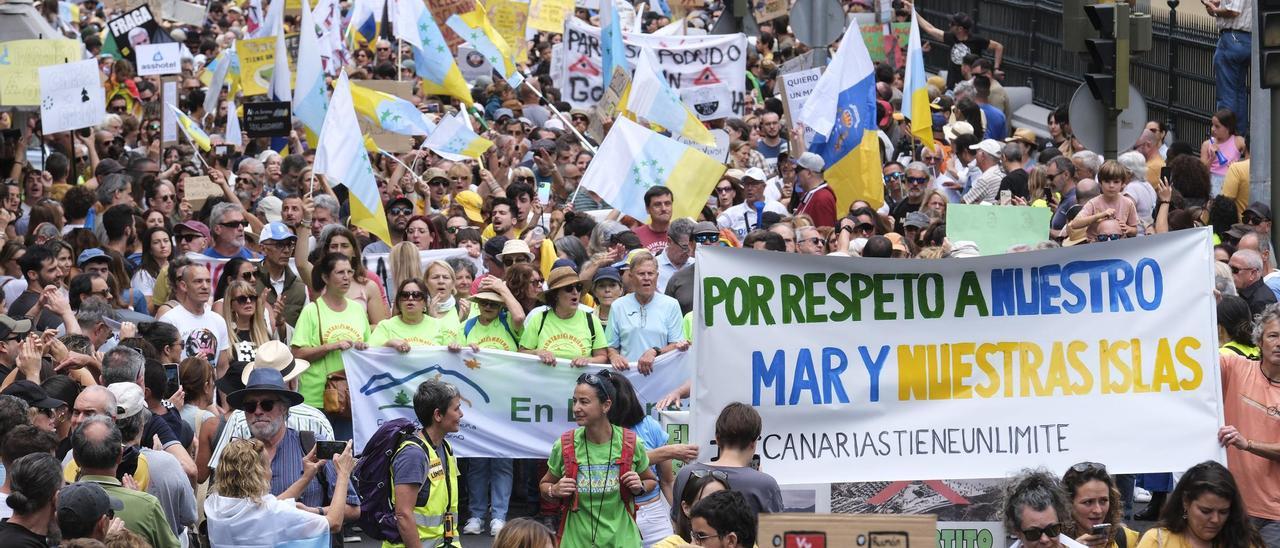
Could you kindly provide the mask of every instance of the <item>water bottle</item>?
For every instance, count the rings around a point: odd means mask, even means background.
[[[1216,147],[1216,139],[1210,136],[1210,143],[1215,146],[1216,161],[1218,165],[1223,166],[1227,165],[1228,160],[1218,147]]]

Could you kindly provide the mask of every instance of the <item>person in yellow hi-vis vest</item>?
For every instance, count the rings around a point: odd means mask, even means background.
[[[391,466],[392,494],[392,505],[403,544],[383,543],[383,548],[402,546],[408,548],[454,546],[459,533],[457,525],[458,493],[459,489],[457,463],[445,436],[458,430],[462,416],[460,392],[452,385],[438,380],[428,380],[419,385],[413,399],[414,410],[422,429],[401,444],[393,458]]]

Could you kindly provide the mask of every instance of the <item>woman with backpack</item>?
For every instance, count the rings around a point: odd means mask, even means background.
[[[554,366],[558,358],[569,359],[574,367],[583,367],[591,363],[606,364],[608,344],[602,323],[593,312],[581,310],[579,306],[583,290],[583,284],[572,268],[567,266],[552,269],[544,295],[547,308],[537,310],[526,319],[520,342],[520,351],[537,355],[543,364]]]
[[[573,415],[579,427],[565,433],[555,443],[547,461],[548,471],[540,481],[540,493],[547,500],[561,502],[561,517],[559,531],[560,545],[586,548],[641,546],[641,536],[635,518],[634,498],[657,489],[657,478],[650,469],[645,444],[632,431],[610,423],[609,413],[616,397],[615,386],[606,375],[593,372],[579,375],[573,396]]]

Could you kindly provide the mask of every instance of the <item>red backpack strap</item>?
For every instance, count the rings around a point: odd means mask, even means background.
[[[626,428],[622,428],[623,434],[623,441],[618,464],[619,492],[622,498],[624,504],[634,521],[636,511],[636,507],[634,501],[634,496],[630,490],[621,485],[620,479],[624,475],[632,470],[633,463],[636,445],[636,435],[634,431]]]
[[[576,429],[572,429],[561,434],[561,449],[563,468],[562,478],[568,477],[576,480],[578,475],[578,464],[574,444],[574,440]],[[570,498],[561,500],[559,507],[560,520],[556,536],[558,544],[563,538],[570,512],[577,510],[578,494],[576,490]]]

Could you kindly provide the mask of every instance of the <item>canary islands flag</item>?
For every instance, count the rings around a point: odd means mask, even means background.
[[[487,59],[497,72],[513,87],[517,87],[523,80],[512,60],[511,49],[503,37],[490,23],[482,5],[477,2],[474,10],[461,14],[455,14],[446,19],[446,25],[466,41]]]
[[[847,27],[838,51],[817,83],[800,114],[799,121],[816,133],[808,150],[822,156],[825,165],[824,178],[837,197],[837,215],[843,214],[852,202],[860,199],[868,202],[874,210],[883,204],[883,181],[876,121],[875,82],[873,65],[858,27]]]
[[[643,196],[650,187],[661,185],[669,188],[673,194],[673,218],[686,217],[696,218],[721,175],[725,172],[726,166],[694,148],[650,130],[624,117],[620,117],[614,123],[582,178],[581,189],[595,192],[601,199],[627,215],[640,219],[648,219]]]
[[[365,140],[359,128],[347,75],[344,71],[338,76],[316,149],[315,171],[348,188],[350,200],[351,222],[366,229],[386,242],[392,242],[375,177],[365,147]]]
[[[913,10],[907,52],[905,78],[906,93],[903,94],[901,110],[911,121],[911,134],[922,141],[927,148],[933,148],[934,144],[932,122],[932,116],[926,78],[917,14]]]
[[[422,146],[451,161],[459,161],[470,158],[478,158],[495,143],[478,135],[471,128],[465,113],[459,112],[451,116],[447,115],[443,117],[438,125],[426,140]]]
[[[709,146],[715,145],[714,137],[682,100],[672,87],[658,74],[650,53],[642,49],[637,61],[634,76],[621,101],[622,109],[671,131],[682,135],[697,143]]]
[[[364,87],[357,84],[351,84],[350,88],[354,107],[358,115],[368,119],[371,123],[387,131],[404,135],[430,135],[437,127],[410,102],[390,94]]]
[[[165,104],[176,115],[179,126],[190,142],[201,150],[206,152],[211,149],[211,143],[210,138],[193,120],[180,110],[171,104]]]
[[[421,1],[406,1],[396,2],[396,21],[404,24],[395,24],[394,33],[397,38],[406,42],[412,47],[415,61],[415,73],[422,79],[421,88],[425,95],[447,95],[458,99],[469,105],[474,102],[469,88],[460,71],[439,27],[430,12]]]

